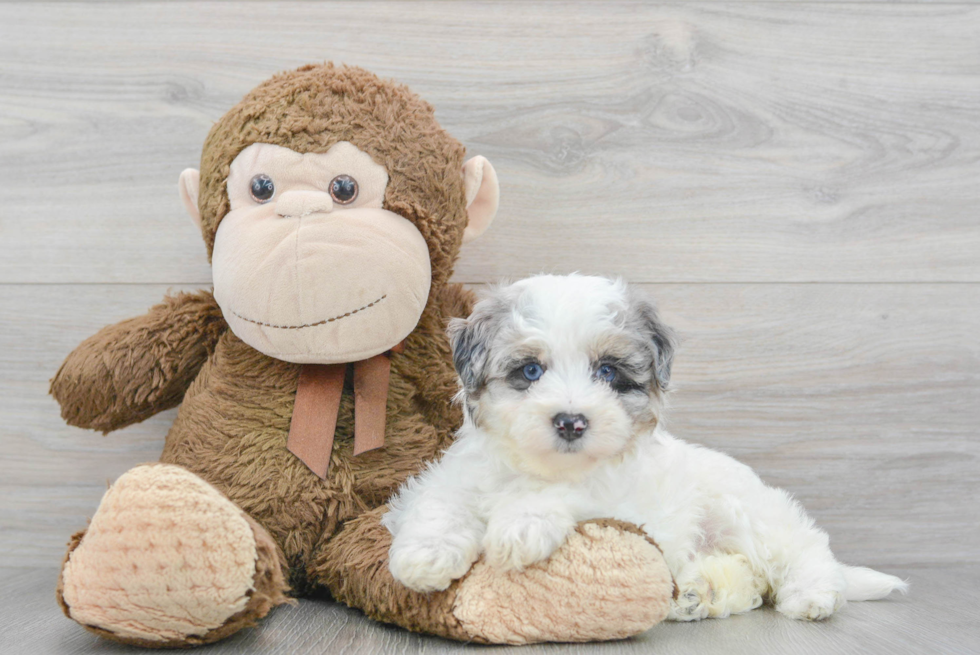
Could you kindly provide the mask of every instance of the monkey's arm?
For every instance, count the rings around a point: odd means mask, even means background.
[[[144,315],[108,326],[83,342],[68,356],[51,382],[50,392],[61,405],[63,418],[71,425],[108,432],[142,421],[156,413],[177,405],[213,350],[218,338],[228,328],[210,291],[170,295]]]

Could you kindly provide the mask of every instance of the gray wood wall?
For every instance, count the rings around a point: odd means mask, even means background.
[[[0,5],[0,507],[0,565],[54,566],[68,537],[93,511],[107,482],[137,463],[157,458],[173,411],[107,437],[66,427],[46,383],[75,344],[102,326],[145,311],[169,289],[205,287],[211,281],[204,246],[179,204],[175,184],[181,168],[196,165],[208,126],[254,85],[277,71],[324,59],[357,64],[407,83],[436,106],[442,125],[497,167],[502,187],[502,209],[489,234],[464,250],[455,280],[476,285],[542,271],[620,274],[648,290],[684,339],[676,364],[670,426],[677,435],[723,449],[755,467],[767,481],[793,491],[827,529],[842,560],[886,567],[980,561],[980,7],[973,3],[785,2],[626,3],[253,3],[28,3]]]

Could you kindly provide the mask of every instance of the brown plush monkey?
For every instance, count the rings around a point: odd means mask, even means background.
[[[470,313],[471,294],[449,281],[461,243],[484,232],[497,208],[497,181],[492,167],[480,156],[464,163],[464,148],[437,125],[431,107],[405,88],[356,68],[326,64],[277,75],[252,91],[213,127],[204,146],[200,175],[191,169],[181,174],[180,195],[203,235],[214,270],[214,291],[170,296],[145,315],[106,328],[80,345],[57,372],[51,388],[69,424],[109,432],[181,404],[160,462],[127,471],[106,493],[87,530],[73,535],[59,580],[58,599],[67,615],[100,635],[122,642],[154,647],[202,644],[218,640],[266,615],[274,605],[323,589],[375,619],[456,639],[496,644],[621,638],[645,630],[665,616],[673,585],[659,552],[636,527],[611,521],[585,523],[550,560],[521,572],[499,573],[480,562],[445,592],[421,596],[394,582],[386,568],[390,534],[378,523],[389,494],[450,442],[462,416],[451,400],[457,388],[445,328],[449,318]]]

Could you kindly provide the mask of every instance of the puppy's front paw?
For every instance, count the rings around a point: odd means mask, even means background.
[[[832,590],[808,590],[810,591],[782,592],[776,606],[777,610],[789,618],[814,621],[826,619],[845,604],[844,596],[839,592]]]
[[[455,544],[445,539],[414,540],[407,539],[395,539],[389,552],[389,569],[394,578],[410,589],[424,593],[444,590],[455,580],[466,574],[478,555],[477,548]]]
[[[522,517],[497,520],[490,520],[483,543],[487,561],[492,566],[500,570],[520,570],[530,565],[546,559],[563,543],[573,527],[571,521],[561,522],[550,517],[532,516],[520,516]]]

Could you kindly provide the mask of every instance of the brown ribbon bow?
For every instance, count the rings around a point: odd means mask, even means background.
[[[333,444],[340,403],[348,364],[304,364],[301,370],[286,448],[322,479],[326,480]],[[402,352],[404,345],[403,341],[386,353],[353,363],[354,407],[354,456],[384,446],[386,407],[390,374],[390,352]]]

